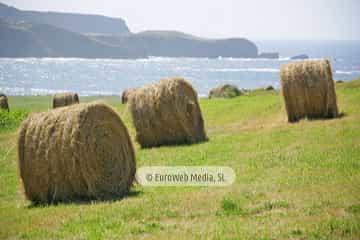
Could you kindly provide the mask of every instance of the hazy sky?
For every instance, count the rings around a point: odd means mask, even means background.
[[[360,39],[360,0],[0,0],[6,4],[22,9],[31,10],[72,12],[98,14],[124,18],[132,32],[137,32],[145,30],[178,30],[204,37],[245,37],[256,40],[269,39]]]

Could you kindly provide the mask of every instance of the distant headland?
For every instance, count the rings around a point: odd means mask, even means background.
[[[150,56],[167,57],[201,57],[214,58],[218,57],[249,58],[278,58],[278,53],[259,53],[258,48],[254,42],[244,38],[212,39],[202,38],[175,31],[146,31],[138,33],[132,33],[122,18],[113,18],[97,15],[90,15],[52,12],[24,11],[0,3],[0,57],[14,58],[19,57],[43,57],[84,58],[146,58]]]

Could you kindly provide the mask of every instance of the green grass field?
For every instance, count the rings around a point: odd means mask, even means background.
[[[138,166],[216,165],[232,167],[237,175],[236,182],[228,187],[147,187],[135,186],[129,196],[121,200],[108,202],[96,202],[80,204],[64,204],[45,206],[33,206],[25,199],[17,167],[16,146],[16,124],[5,130],[0,130],[0,239],[183,239],[360,239],[360,80],[337,85],[338,105],[345,116],[339,119],[310,121],[304,120],[294,124],[287,123],[281,96],[276,92],[255,91],[249,95],[230,99],[200,100],[209,138],[209,142],[188,146],[164,147],[142,150],[136,143],[137,161]],[[50,109],[51,97],[9,97],[10,107],[14,110],[24,109],[27,113]],[[133,140],[135,133],[127,110],[120,102],[120,97],[107,97],[102,99],[109,103],[119,112],[129,129]],[[91,101],[96,98],[81,98],[81,101]]]

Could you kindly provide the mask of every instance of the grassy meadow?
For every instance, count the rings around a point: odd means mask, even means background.
[[[194,166],[203,165],[230,166],[236,173],[236,182],[229,187],[147,187],[135,186],[126,198],[116,201],[33,206],[25,199],[18,171],[16,149],[17,127],[23,115],[30,112],[45,111],[51,107],[51,97],[9,97],[10,109],[19,113],[0,128],[0,239],[264,239],[360,239],[360,80],[337,85],[338,106],[344,117],[331,120],[304,120],[294,124],[287,123],[282,98],[277,91],[253,91],[249,95],[228,99],[201,99],[200,102],[209,138],[208,142],[187,146],[179,146],[142,149],[135,143],[138,166],[164,165],[169,166],[185,165]],[[116,109],[128,127],[133,139],[135,134],[128,112],[118,96],[102,98]],[[100,98],[84,97],[80,101],[92,101]]]

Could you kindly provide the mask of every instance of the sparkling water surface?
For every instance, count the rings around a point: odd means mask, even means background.
[[[120,95],[123,90],[127,88],[138,87],[165,78],[176,76],[182,76],[191,82],[201,96],[206,96],[211,88],[221,84],[229,83],[245,89],[261,87],[268,85],[279,87],[279,65],[293,61],[288,57],[283,57],[279,59],[246,59],[220,58],[213,59],[201,58],[174,58],[152,57],[147,59],[126,60],[122,59],[88,59],[40,58],[0,58],[0,91],[8,95],[46,95],[61,91],[73,91],[83,95]],[[325,57],[330,59],[334,75],[334,79],[347,81],[360,76],[360,55],[330,56],[318,54],[315,59]]]

